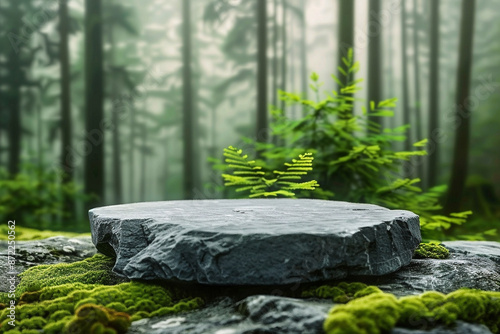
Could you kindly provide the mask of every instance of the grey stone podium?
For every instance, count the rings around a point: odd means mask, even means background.
[[[93,242],[99,251],[110,256],[117,256],[113,272],[131,279],[160,280],[175,280],[212,285],[277,285],[338,279],[354,275],[384,275],[395,271],[410,263],[414,251],[421,241],[419,218],[412,212],[400,210],[390,210],[376,205],[305,199],[246,199],[242,200],[202,200],[135,203],[90,209],[89,215]]]

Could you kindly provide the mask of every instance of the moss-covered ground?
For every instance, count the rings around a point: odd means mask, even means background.
[[[86,236],[90,237],[92,235],[89,233],[78,233],[57,231],[41,230],[29,228],[18,226],[16,226],[16,241],[31,240],[36,240],[43,239],[56,236],[64,236],[69,238]],[[9,230],[7,224],[0,225],[0,240],[7,240],[8,235],[7,231]]]
[[[115,260],[99,253],[82,261],[66,264],[42,265],[30,268],[20,275],[21,280],[16,289],[16,328],[8,324],[10,311],[8,307],[10,299],[6,294],[0,294],[0,333],[12,334],[99,333],[114,334],[125,333],[132,322],[143,318],[166,315],[196,309],[203,305],[211,293],[216,294],[242,291],[212,289],[195,292],[198,298],[180,285],[165,286],[133,281],[125,281],[111,272]],[[487,325],[493,333],[500,333],[500,292],[461,289],[447,295],[436,292],[427,292],[421,295],[397,298],[393,295],[385,293],[377,287],[356,282],[352,283],[342,283],[311,288],[299,292],[303,298],[330,298],[336,305],[330,311],[324,325],[326,334],[369,334],[386,333],[396,326],[400,327],[426,329],[440,325],[451,326],[458,320]],[[414,257],[425,258],[446,258],[449,254],[447,249],[436,244],[421,244]],[[251,294],[250,290],[244,293]]]
[[[194,309],[203,305],[204,301],[198,297],[193,297],[181,289],[139,282],[123,282],[110,272],[114,260],[98,253],[92,258],[69,264],[43,265],[30,268],[20,275],[21,279],[16,292],[16,329],[8,324],[10,311],[8,307],[9,297],[5,294],[1,295],[0,333],[13,334],[30,334],[43,332],[48,334],[63,333],[104,333],[108,334],[125,333],[131,322],[143,318],[165,315]]]
[[[302,291],[302,297],[330,298],[336,303],[344,303],[346,304],[335,305],[330,311],[324,323],[324,329],[327,334],[372,334],[387,333],[396,326],[406,328],[428,329],[440,325],[452,327],[458,319],[470,323],[484,324],[494,333],[500,333],[500,292],[496,292],[468,289],[460,289],[447,295],[437,292],[431,291],[415,296],[407,296],[398,298],[391,294],[382,292],[379,288],[361,283],[341,283],[337,285],[326,285]]]

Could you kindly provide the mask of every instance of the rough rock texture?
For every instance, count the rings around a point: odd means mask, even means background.
[[[152,334],[168,333],[175,334],[205,334],[212,333],[225,334],[276,333],[305,334],[322,333],[322,326],[327,313],[333,304],[329,301],[298,300],[284,297],[261,295],[254,295],[237,302],[229,298],[222,299],[201,310],[185,314],[181,316],[150,319],[144,319],[133,323],[127,334],[147,333]]]
[[[224,298],[202,309],[182,315],[141,320],[132,324],[129,334],[149,333],[156,334],[167,332],[177,334],[183,333],[190,334],[246,334],[269,333],[322,333],[321,326],[332,304],[330,299],[320,300],[311,299],[303,300],[274,296],[254,295],[237,302],[230,298]],[[462,287],[479,288],[486,290],[500,290],[500,268],[496,261],[500,250],[500,243],[488,242],[453,241],[444,243],[450,250],[450,258],[445,260],[424,259],[412,260],[411,264],[395,273],[365,282],[372,284],[378,284],[383,290],[400,296],[420,293],[424,291],[435,290],[448,293]],[[488,334],[492,332],[483,325],[466,323],[459,320],[453,328],[438,327],[428,330],[395,328],[390,334]]]
[[[490,260],[500,265],[500,244],[497,242],[491,242],[483,241],[479,242],[471,241],[449,241],[442,244],[452,252],[463,254],[467,257],[478,257]]]
[[[215,285],[266,285],[321,281],[327,279],[341,279],[350,275],[381,275],[393,272],[410,262],[414,250],[421,240],[418,216],[408,211],[390,210],[374,205],[315,200],[271,199],[256,199],[252,200],[223,200],[179,201],[140,203],[96,208],[89,212],[93,242],[101,252],[118,257],[113,271],[132,279],[175,279]]]
[[[441,326],[435,328],[430,330],[414,330],[398,328],[394,329],[390,334],[491,334],[492,332],[486,326],[478,324],[472,324],[461,321],[457,321],[456,325],[454,327],[448,328]]]
[[[41,264],[69,263],[79,261],[92,256],[96,253],[95,247],[92,243],[90,237],[67,238],[67,237],[58,236],[40,240],[26,241],[17,241],[15,244],[15,265],[16,273],[19,274],[30,267]],[[9,271],[7,267],[8,244],[7,241],[0,241],[0,258],[1,256],[0,267],[1,276],[0,285],[0,292],[6,292],[8,289],[8,283],[4,276]]]
[[[293,284],[289,291],[287,287],[250,287],[258,293],[251,293],[248,287],[217,287],[219,297],[204,308],[190,312],[134,321],[127,334],[158,334],[162,333],[181,334],[231,334],[322,333],[322,325],[328,311],[333,305],[330,299],[297,299],[272,295],[262,295],[263,291],[274,291],[270,294],[287,294],[301,287],[301,284]],[[433,289],[447,293],[463,286],[488,290],[500,290],[500,270],[498,262],[500,250],[500,243],[457,241],[444,243],[450,250],[450,259],[444,260],[425,259],[412,261],[410,265],[394,273],[380,278],[382,290],[400,295],[414,294]],[[56,237],[43,240],[17,242],[17,270],[21,272],[34,265],[77,261],[94,254],[95,249],[88,238],[73,238]],[[459,321],[453,328],[438,327],[430,330],[394,328],[390,334],[490,334],[490,330],[483,325],[466,323]],[[7,247],[6,242],[0,242],[1,255],[5,260]],[[244,291],[246,298],[235,297],[234,291]],[[0,261],[0,266],[5,266],[5,261]],[[369,283],[375,284],[373,276]],[[438,275],[439,279],[433,279],[434,275]],[[214,287],[205,287],[211,291]]]
[[[274,334],[278,333],[297,334],[323,334],[323,323],[332,304],[330,300],[299,300],[283,297],[263,295],[256,295],[248,297],[237,303],[230,298],[225,298],[213,303],[202,309],[183,314],[141,320],[133,322],[127,334],[161,334],[165,333],[176,334]],[[447,328],[440,326],[429,330],[394,328],[390,334],[491,334],[490,330],[483,325],[466,323],[459,320],[455,327]]]
[[[431,290],[449,293],[463,287],[494,291],[500,291],[500,243],[494,242],[470,241],[450,241],[442,244],[450,250],[450,257],[444,260],[434,259],[413,259],[409,265],[392,274],[377,278],[366,280],[366,283],[377,285],[386,292],[392,293],[399,296],[420,293]]]
[[[325,304],[320,304],[319,302],[298,300],[284,297],[259,295],[246,298],[238,304],[238,308],[239,312],[247,316],[247,319],[257,325],[253,328],[259,330],[254,332],[282,333],[318,333],[322,331],[323,324],[326,314],[331,307],[331,303]]]

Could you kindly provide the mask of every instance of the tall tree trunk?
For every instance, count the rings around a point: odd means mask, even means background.
[[[429,117],[428,130],[429,146],[427,186],[430,188],[436,185],[439,168],[439,149],[438,134],[434,131],[438,131],[439,125],[439,43],[440,39],[439,24],[439,6],[440,0],[429,0],[431,6],[430,13],[430,39],[429,72]]]
[[[308,98],[308,84],[309,78],[308,80],[307,59],[307,35],[306,12],[306,0],[301,0],[300,5],[301,3],[301,13],[300,22],[301,36],[300,57],[301,85],[301,89],[304,100]],[[303,108],[303,115],[301,116],[306,116],[307,108]]]
[[[218,132],[217,123],[217,107],[213,104],[212,103],[211,110],[211,128],[212,126],[211,133],[211,146],[210,157],[216,157],[217,155],[218,148],[217,143],[217,130]]]
[[[258,0],[257,5],[257,75],[257,111],[256,134],[257,141],[262,142],[268,142],[268,123],[267,100],[267,0]]]
[[[119,204],[123,202],[122,195],[122,181],[121,156],[120,133],[119,114],[120,110],[118,104],[114,102],[118,100],[118,96],[117,87],[115,82],[111,82],[111,97],[113,102],[111,108],[113,128],[112,126],[112,162],[113,192],[114,202]],[[111,66],[115,66],[115,48],[113,27],[112,24],[109,28],[109,37],[110,49],[109,57]]]
[[[292,15],[289,20],[290,20],[289,29],[289,35],[290,45],[287,51],[289,55],[289,63],[288,67],[290,68],[290,77],[289,81],[290,85],[289,91],[296,92],[295,85],[296,81],[295,76],[296,68],[295,64],[296,60],[295,55],[296,50],[295,49],[295,25],[294,18]],[[292,119],[296,119],[296,114],[297,106],[293,105],[288,109],[290,110],[289,117]]]
[[[146,152],[147,142],[147,128],[146,123],[142,123],[141,130],[142,145],[141,164],[141,168],[140,189],[140,199],[142,202],[146,201],[146,171],[147,165],[146,160],[147,156]]]
[[[9,140],[9,166],[8,170],[11,175],[16,175],[19,171],[21,144],[21,135],[22,131],[21,126],[21,110],[20,106],[21,92],[20,93],[21,88],[20,77],[21,73],[19,57],[12,51],[10,54],[8,61],[9,65],[9,80],[10,85],[8,93],[9,122],[8,134]]]
[[[401,14],[401,39],[402,61],[402,75],[403,115],[403,123],[406,125],[410,125],[410,119],[409,96],[408,79],[407,50],[407,46],[406,11],[406,2],[402,0],[401,7],[402,5]],[[404,150],[409,151],[411,148],[411,131],[410,127],[407,131],[407,135],[404,144]]]
[[[278,44],[280,32],[278,21],[278,0],[273,0],[273,59],[272,74],[273,78],[272,87],[272,102],[274,107],[277,108],[279,107],[282,112],[284,112],[284,106],[283,102],[278,99],[278,87],[280,84],[278,80],[279,73],[278,68],[280,64],[279,59],[278,50]],[[272,136],[272,142],[276,145],[280,145],[280,140],[279,136]],[[285,5],[286,4],[282,3],[282,10],[285,11]],[[279,89],[284,89],[281,86]],[[284,70],[281,68],[281,72]]]
[[[348,55],[348,51],[354,47],[354,8],[355,0],[338,0],[339,7],[338,10],[338,55],[337,66],[342,68],[345,66],[342,59]],[[336,75],[342,83],[347,84],[350,80],[350,76],[346,77],[339,70]],[[341,116],[344,118],[351,118],[353,114],[346,114]],[[340,87],[337,89],[340,94]]]
[[[86,208],[88,209],[102,204],[104,197],[104,129],[100,128],[103,118],[103,63],[102,27],[101,4],[101,0],[85,0],[85,109],[86,131],[86,142],[90,147],[88,154],[85,157],[85,192],[90,195],[97,196],[86,202]]]
[[[418,29],[417,19],[418,21],[417,4],[417,0],[413,0],[413,38],[414,60],[415,86],[415,111],[414,116],[416,120],[415,123],[415,127],[417,140],[423,140],[422,121],[421,105],[420,82],[420,68],[418,32],[417,27]],[[413,159],[417,165],[418,177],[422,178],[424,175],[424,168],[422,157],[414,157]]]
[[[278,91],[277,93],[278,87],[278,38],[279,32],[277,19],[278,11],[278,0],[273,0],[273,39],[272,43],[273,51],[273,55],[272,78],[272,102],[274,107],[278,107]]]
[[[42,171],[44,164],[43,140],[42,111],[43,107],[39,97],[37,102],[36,113],[36,126],[37,156],[37,160],[38,170]],[[68,210],[72,208],[75,209],[75,206],[67,207]],[[75,166],[70,166],[73,168],[72,171],[74,175],[74,167]]]
[[[380,16],[381,6],[381,0],[369,0],[368,25],[369,40],[368,51],[368,103],[367,110],[370,110],[370,101],[374,101],[375,104],[381,101],[382,97],[382,48],[382,27],[380,23],[373,18]],[[367,119],[369,120],[368,129],[368,133],[372,133],[371,128],[377,125],[382,127],[383,117],[371,116]],[[372,31],[370,30],[370,25],[377,29]],[[374,124],[369,124],[373,122]]]
[[[129,138],[129,157],[128,155],[129,161],[128,163],[129,167],[129,194],[131,202],[135,201],[136,196],[135,195],[135,145],[136,131],[137,133],[136,126],[137,126],[136,121],[136,111],[134,103],[134,99],[131,99],[129,110],[130,114],[129,131],[130,131]]]
[[[194,199],[195,171],[195,164],[194,135],[193,126],[195,119],[193,105],[192,86],[192,64],[191,25],[191,0],[182,0],[183,20],[183,46],[182,50],[183,60],[183,132],[184,144],[183,149],[184,161],[183,165],[184,171],[184,178],[183,182],[184,194],[185,199]]]
[[[287,43],[288,38],[287,33],[287,7],[286,0],[282,0],[282,18],[281,37],[282,41],[281,50],[282,59],[281,57],[281,81],[280,88],[283,92],[287,90],[287,49],[288,41]],[[280,109],[284,112],[285,106],[285,102],[281,101]]]
[[[468,99],[470,91],[474,26],[475,6],[475,0],[462,0],[459,54],[456,87],[456,109],[455,113],[457,127],[455,133],[455,137],[451,178],[449,182],[448,194],[444,210],[446,213],[457,212],[460,210],[467,175],[470,129],[470,107]]]
[[[8,110],[8,135],[9,149],[8,154],[9,158],[8,163],[8,171],[12,176],[18,173],[19,169],[21,148],[21,135],[22,131],[21,126],[21,78],[22,74],[20,56],[12,47],[8,49],[7,63],[8,75],[6,80],[8,84],[7,97],[7,101],[6,106]],[[11,2],[10,6],[12,9],[11,15],[14,22],[21,21],[22,15],[19,2]]]
[[[191,89],[192,93],[193,119],[192,131],[195,135],[193,141],[193,173],[194,177],[193,182],[193,198],[198,199],[203,198],[204,194],[200,191],[203,178],[200,161],[206,161],[206,157],[203,156],[205,150],[201,150],[199,142],[202,141],[204,142],[208,139],[202,135],[201,126],[198,120],[198,109],[200,97],[198,87],[200,87],[201,78],[200,47],[201,47],[199,43],[193,43],[191,56],[192,62],[192,85]],[[192,11],[192,16],[199,17],[199,13],[196,12],[201,10],[200,6],[195,6]],[[197,36],[197,24],[192,25],[191,36]]]
[[[338,66],[342,66],[343,63],[342,58],[347,56],[348,50],[354,46],[354,0],[338,0],[339,5],[338,12],[338,62]],[[341,78],[340,73],[338,78]]]
[[[211,118],[210,125],[209,130],[210,128],[210,142],[209,157],[217,157],[218,153],[217,138],[217,131],[219,130],[217,126],[217,104],[215,99],[211,101],[210,110],[210,114]],[[214,74],[214,70],[213,67],[210,76],[211,80],[216,81],[216,77]],[[212,96],[214,97],[218,95],[218,91],[216,87],[212,92]],[[211,167],[212,165],[207,159],[207,163],[210,169],[213,173],[213,171]]]
[[[74,163],[72,155],[70,151],[72,147],[72,131],[71,108],[70,77],[70,65],[68,39],[69,29],[69,19],[67,1],[59,1],[59,22],[60,44],[60,79],[61,99],[61,157],[62,179],[63,185],[73,182],[74,172]],[[74,216],[75,212],[75,202],[73,197],[65,195],[64,202],[65,211]],[[41,116],[37,115],[39,119]]]
[[[384,57],[386,60],[387,69],[386,67],[387,79],[387,85],[388,89],[387,96],[394,97],[395,85],[394,70],[393,63],[395,59],[394,55],[393,40],[393,32],[394,28],[393,27],[394,22],[392,19],[388,26],[387,33],[386,45],[385,49],[384,47],[385,53]],[[388,121],[388,126],[393,129],[396,125],[396,114],[394,117],[390,117]],[[392,148],[395,149],[395,147]]]

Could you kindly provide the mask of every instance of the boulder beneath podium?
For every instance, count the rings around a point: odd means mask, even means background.
[[[301,199],[242,199],[238,200],[203,200],[152,202],[118,205],[92,209],[89,213],[93,243],[101,253],[117,257],[113,272],[131,279],[184,281],[210,285],[281,285],[339,279],[351,276],[380,275],[391,273],[410,263],[414,251],[421,241],[419,217],[410,211],[391,210],[375,205],[332,201]]]

